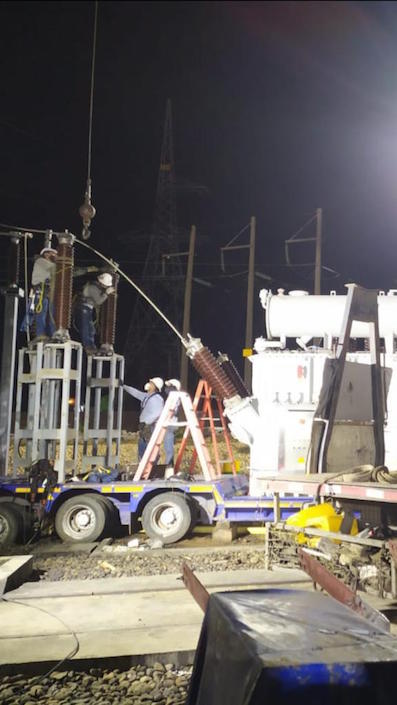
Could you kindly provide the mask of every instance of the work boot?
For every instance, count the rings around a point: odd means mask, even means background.
[[[98,355],[99,353],[99,351],[94,347],[86,347],[85,350],[86,354],[89,355]]]
[[[44,335],[39,335],[32,339],[29,343],[29,347],[34,347],[37,343],[42,342],[46,342],[49,340],[48,336]]]

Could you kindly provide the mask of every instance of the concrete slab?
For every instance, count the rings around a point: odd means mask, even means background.
[[[44,597],[66,597],[90,595],[103,595],[137,592],[172,590],[186,590],[179,574],[169,574],[167,575],[127,577],[121,578],[105,578],[89,580],[55,581],[55,582],[45,581],[26,583],[7,596],[9,600],[17,599],[28,599]],[[300,570],[281,568],[274,571],[267,571],[263,569],[219,572],[196,572],[197,578],[209,589],[253,589],[268,585],[276,584],[280,586],[305,583],[312,584],[307,574]]]
[[[0,595],[15,589],[30,578],[33,570],[33,556],[29,555],[23,555],[21,556],[5,556],[0,558]]]
[[[79,643],[77,659],[184,652],[190,652],[196,648],[202,622],[203,614],[176,575],[144,578],[107,579],[96,581],[73,581],[58,583],[30,583],[7,595],[7,601],[0,602],[0,617],[2,628],[0,639],[0,665],[61,660]],[[271,587],[310,587],[307,577],[299,571],[270,571],[257,570],[222,573],[202,573],[197,575],[210,591]]]

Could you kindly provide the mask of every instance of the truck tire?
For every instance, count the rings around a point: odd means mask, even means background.
[[[150,538],[159,539],[165,544],[170,544],[180,540],[191,530],[193,521],[191,508],[188,502],[183,495],[173,492],[167,492],[157,495],[151,499],[144,508],[142,515],[142,526],[146,533]]]
[[[7,502],[0,502],[0,545],[14,544],[18,541],[22,528],[23,521],[20,512]]]
[[[58,535],[63,541],[86,542],[96,541],[103,533],[106,525],[108,513],[108,509],[105,502],[101,498],[91,494],[82,494],[71,498],[64,502],[57,512],[55,518],[55,528]]]

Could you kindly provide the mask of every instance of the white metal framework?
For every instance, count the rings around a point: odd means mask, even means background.
[[[87,363],[87,374],[84,419],[82,468],[86,470],[98,465],[114,468],[118,467],[120,454],[123,392],[120,382],[124,377],[124,356],[114,354],[110,356],[88,356]]]
[[[64,481],[67,470],[76,471],[78,452],[79,418],[82,360],[82,349],[80,343],[68,341],[61,343],[38,343],[35,348],[24,348],[19,351],[15,421],[13,467],[13,476],[17,476],[19,468],[25,469],[38,460],[44,458],[52,459],[60,482]]]

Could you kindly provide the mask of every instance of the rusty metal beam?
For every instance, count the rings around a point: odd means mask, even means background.
[[[193,597],[204,613],[206,612],[210,595],[206,589],[201,583],[191,570],[186,563],[183,563],[182,570],[182,579],[185,586],[189,591]]]
[[[387,543],[387,545],[393,560],[397,563],[397,541],[395,540],[389,540]]]
[[[298,553],[302,569],[312,578],[314,583],[319,585],[335,599],[345,605],[370,622],[375,626],[386,632],[390,632],[390,624],[386,617],[366,603],[354,592],[340,580],[331,573],[316,559],[310,555],[303,549],[299,548]]]

